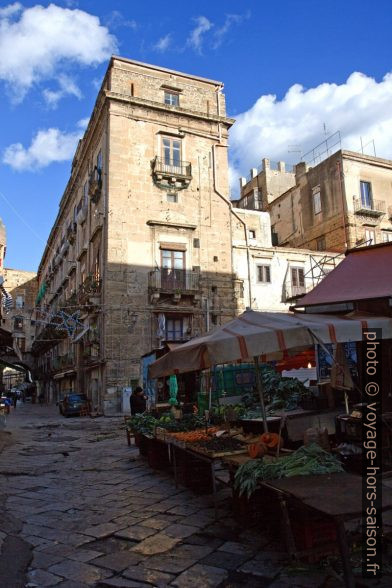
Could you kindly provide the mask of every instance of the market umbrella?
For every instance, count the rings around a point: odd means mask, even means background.
[[[362,341],[364,328],[378,328],[382,330],[382,339],[392,339],[392,317],[378,317],[373,315],[353,313],[339,316],[301,313],[271,313],[248,310],[238,317],[214,330],[207,335],[193,339],[179,346],[151,364],[149,369],[151,378],[163,377],[173,374],[202,370],[218,364],[240,361],[248,361],[256,356],[262,362],[284,358],[296,352],[310,347],[317,343],[325,344],[352,341]]]
[[[253,359],[256,367],[256,381],[261,403],[265,431],[267,427],[259,366],[259,361],[268,361],[287,357],[291,353],[305,349],[315,344],[340,343],[350,341],[361,341],[363,337],[363,330],[367,328],[380,328],[383,340],[392,338],[392,317],[377,317],[373,315],[353,313],[338,316],[300,313],[271,313],[248,310],[235,319],[204,336],[191,340],[165,355],[150,366],[150,378],[164,377],[170,374],[202,370],[217,364]]]

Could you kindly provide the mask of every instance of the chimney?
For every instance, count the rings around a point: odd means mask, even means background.
[[[301,162],[295,165],[295,174],[296,180],[298,183],[299,178],[305,174],[306,174],[307,170],[307,166],[306,162]]]
[[[240,189],[241,191],[244,186],[245,186],[247,182],[245,177],[240,177],[239,180],[240,185]]]
[[[262,161],[262,170],[265,171],[268,169],[270,169],[270,160],[266,158],[263,158]]]
[[[283,161],[278,161],[277,165],[278,171],[284,173],[285,171],[285,162]]]
[[[252,180],[254,178],[257,177],[257,168],[251,168],[250,172],[250,176]]]

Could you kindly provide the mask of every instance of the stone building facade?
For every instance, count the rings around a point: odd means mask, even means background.
[[[257,190],[257,209],[270,212],[274,244],[322,251],[327,250],[339,252],[361,245],[369,245],[392,240],[392,161],[343,150],[339,150],[311,169],[303,162],[288,170],[281,161],[272,171],[269,160],[264,159],[261,170],[251,170],[252,177],[247,180],[241,178],[241,198],[236,206],[254,209],[254,195]]]
[[[239,217],[232,222],[233,270],[235,277],[235,289],[238,313],[249,307],[257,310],[273,312],[285,312],[299,300],[304,294],[312,289],[322,281],[324,277],[340,263],[344,256],[333,252],[318,252],[301,248],[294,248],[272,245],[271,234],[271,222],[269,213],[265,212],[237,208],[232,210]],[[241,220],[247,225],[247,240],[245,237]]]
[[[35,334],[35,324],[33,318],[34,313],[35,301],[37,294],[37,277],[36,273],[17,269],[5,268],[3,273],[5,290],[12,296],[13,303],[9,311],[3,318],[4,328],[11,332],[18,349],[21,352],[24,363],[33,367],[31,352]]]
[[[49,400],[58,398],[66,389],[83,390],[91,397],[92,404],[107,411],[118,408],[120,388],[140,382],[140,356],[164,342],[178,343],[206,331],[211,321],[225,322],[234,315],[236,303],[233,294],[231,239],[232,212],[229,200],[227,150],[228,130],[234,121],[226,117],[222,83],[113,56],[110,62],[87,129],[76,151],[69,180],[38,271],[37,329],[34,347],[44,389]]]

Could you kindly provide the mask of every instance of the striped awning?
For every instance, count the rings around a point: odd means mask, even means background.
[[[308,348],[317,343],[338,343],[352,341],[362,341],[364,328],[381,328],[381,339],[392,339],[392,318],[364,314],[352,313],[345,315],[329,315],[294,313],[276,313],[260,312],[249,310],[230,322],[216,329],[207,335],[191,340],[166,354],[150,365],[150,378],[162,377],[172,374],[199,370],[223,363],[249,360],[257,356],[262,361],[278,360],[289,356],[298,351]]]

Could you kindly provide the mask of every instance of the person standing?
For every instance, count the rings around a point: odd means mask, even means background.
[[[141,414],[146,411],[147,402],[147,398],[144,394],[143,389],[138,385],[133,392],[130,398],[130,407],[131,415]]]

